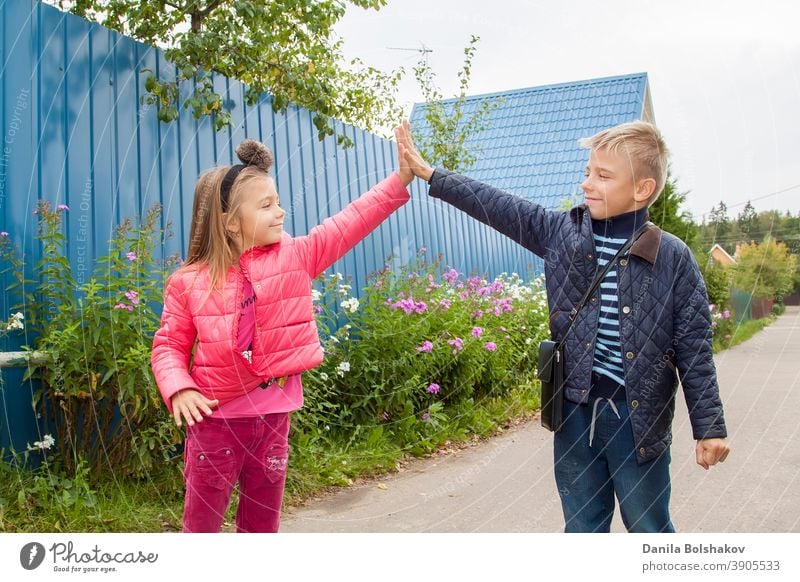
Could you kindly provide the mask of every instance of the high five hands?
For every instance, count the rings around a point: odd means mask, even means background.
[[[413,180],[414,176],[421,178],[428,181],[433,173],[433,168],[424,160],[415,147],[411,134],[409,120],[403,120],[402,124],[394,129],[397,143],[400,168],[397,173],[407,186]]]

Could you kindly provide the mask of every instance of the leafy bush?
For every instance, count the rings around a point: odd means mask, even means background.
[[[164,233],[157,228],[160,212],[158,205],[150,210],[140,227],[134,227],[128,219],[116,229],[115,237],[109,241],[109,254],[98,259],[94,275],[85,284],[77,285],[68,259],[64,253],[66,239],[62,231],[62,213],[70,211],[66,204],[54,209],[41,200],[36,210],[39,222],[38,238],[42,245],[42,256],[34,267],[38,280],[23,280],[24,264],[7,238],[3,239],[2,257],[10,263],[16,281],[7,290],[20,290],[25,299],[11,310],[24,311],[25,324],[36,337],[33,346],[22,346],[27,351],[39,350],[47,354],[46,365],[29,365],[23,379],[39,379],[40,387],[34,397],[34,404],[55,429],[56,459],[70,475],[84,462],[91,474],[104,466],[123,473],[143,475],[159,460],[171,454],[181,437],[164,407],[153,377],[150,364],[151,341],[160,320],[152,307],[162,302],[165,271],[173,262],[172,258],[155,268],[153,256],[154,238]]]

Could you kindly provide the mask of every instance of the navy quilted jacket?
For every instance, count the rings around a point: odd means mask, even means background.
[[[642,463],[660,455],[672,442],[671,428],[679,376],[689,411],[694,439],[727,437],[712,351],[711,320],[705,284],[692,252],[680,239],[651,225],[633,245],[627,257],[618,261],[619,313],[626,396],[634,435],[638,461]],[[430,195],[443,200],[502,233],[544,259],[551,334],[556,341],[564,340],[567,380],[565,397],[577,403],[587,403],[600,306],[597,295],[587,302],[565,340],[563,334],[569,323],[569,314],[589,287],[599,267],[595,257],[590,213],[584,204],[566,211],[552,211],[530,201],[453,172],[437,168],[430,180]]]

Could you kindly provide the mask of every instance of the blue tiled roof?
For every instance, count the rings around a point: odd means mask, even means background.
[[[470,116],[486,101],[502,97],[504,101],[488,115],[487,129],[466,143],[478,154],[478,161],[464,172],[469,176],[533,200],[552,208],[558,208],[564,199],[578,194],[589,152],[578,145],[578,140],[618,124],[644,118],[648,96],[647,73],[629,75],[542,86],[468,97],[464,107],[465,116]],[[424,116],[424,104],[416,104],[412,110],[411,123],[414,130],[424,134],[427,128]],[[452,106],[453,100],[445,100],[445,107]]]

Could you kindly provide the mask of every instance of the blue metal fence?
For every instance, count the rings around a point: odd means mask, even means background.
[[[190,227],[194,185],[200,172],[213,166],[232,163],[235,147],[245,136],[257,139],[274,148],[277,187],[291,214],[286,230],[299,236],[358,196],[397,167],[393,143],[347,125],[337,124],[336,130],[349,136],[356,146],[340,149],[332,138],[319,142],[309,110],[292,106],[283,114],[274,114],[268,94],[253,106],[244,105],[244,84],[218,75],[214,77],[214,88],[224,96],[233,116],[232,127],[216,133],[209,119],[194,120],[189,110],[181,110],[179,119],[167,125],[157,120],[155,107],[140,106],[146,67],[165,77],[175,74],[175,67],[165,60],[162,52],[102,27],[33,0],[0,0],[0,133],[0,226],[26,255],[26,278],[35,279],[32,267],[40,256],[33,212],[39,199],[71,207],[65,218],[69,259],[78,284],[88,281],[96,258],[105,254],[116,225],[128,217],[136,219],[155,203],[163,204],[162,222],[172,221],[175,235],[161,251],[160,259],[177,252],[184,256]],[[365,285],[367,274],[381,267],[390,254],[405,264],[423,244],[431,256],[442,253],[446,264],[466,273],[528,272],[541,263],[533,255],[441,202],[427,198],[427,186],[418,181],[412,185],[412,201],[331,269],[353,278],[354,291]],[[20,447],[41,437],[31,405],[34,384],[21,382],[22,369],[4,369],[0,429],[0,447]],[[23,332],[6,338],[0,349],[9,352],[35,340]],[[4,293],[0,319],[5,319],[17,299]],[[12,280],[7,273],[0,281],[4,290]]]

